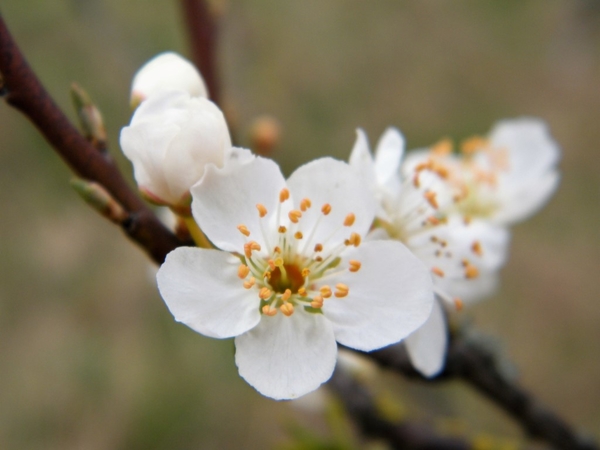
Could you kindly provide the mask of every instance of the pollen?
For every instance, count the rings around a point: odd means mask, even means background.
[[[303,236],[302,232],[298,231],[294,234],[295,239],[301,240],[303,237]]]
[[[483,254],[483,250],[480,242],[478,241],[476,241],[472,243],[471,250],[478,256],[482,256]]]
[[[438,209],[439,205],[436,198],[437,194],[435,192],[431,191],[426,191],[423,195],[427,201],[434,209]]]
[[[332,296],[332,292],[331,288],[327,285],[320,287],[320,293],[323,298],[328,298]]]
[[[255,283],[255,279],[256,278],[252,277],[251,278],[243,283],[243,287],[246,289],[249,289],[253,287]]]
[[[344,226],[349,227],[353,225],[355,221],[355,214],[351,213],[349,213],[345,218],[344,222]]]
[[[287,229],[285,226],[279,226],[278,231],[281,235],[282,234],[286,233]]]
[[[310,199],[306,198],[304,198],[300,203],[300,207],[301,211],[305,211],[312,206]]]
[[[349,287],[346,285],[342,283],[338,283],[337,285],[336,283],[336,290],[334,294],[336,298],[342,298],[347,296],[349,292]]]
[[[321,210],[324,215],[328,215],[331,211],[332,208],[330,204],[327,203],[322,206]]]
[[[267,212],[267,210],[265,206],[263,204],[259,203],[255,205],[259,213],[259,215],[261,218],[266,216]]]
[[[352,246],[357,247],[360,245],[361,241],[361,236],[357,233],[352,233],[349,238],[344,241],[345,245],[347,246],[354,245]]]
[[[349,263],[349,271],[352,272],[357,272],[361,267],[361,262],[357,260],[350,260]]]
[[[283,188],[280,192],[279,197],[279,201],[282,203],[288,199],[289,199],[290,195],[289,191],[287,188]]]
[[[277,310],[273,308],[269,305],[264,305],[262,308],[262,313],[268,316],[274,316],[277,314]]]
[[[294,306],[290,303],[285,303],[280,306],[280,308],[281,312],[286,316],[291,316],[294,312]]]
[[[314,248],[314,251],[317,252],[321,252],[323,249],[323,245],[319,243],[317,243]]]
[[[322,296],[318,295],[314,297],[312,302],[310,303],[311,307],[316,308],[320,308],[323,306],[324,300]]]
[[[285,302],[291,297],[291,293],[292,294],[290,289],[286,289],[282,295],[281,296],[281,300]]]
[[[250,271],[249,267],[243,264],[241,264],[238,269],[238,276],[240,279],[244,279],[248,275]]]
[[[244,236],[248,237],[250,234],[249,230],[248,229],[245,225],[241,224],[237,226],[237,228]]]
[[[272,291],[266,287],[264,287],[260,289],[259,293],[259,297],[264,300],[266,300],[270,298],[272,294]]]
[[[442,270],[438,267],[433,267],[431,270],[434,274],[440,277],[444,277],[444,271]]]
[[[298,222],[302,215],[302,212],[298,210],[293,210],[289,212],[288,216],[291,222],[295,223],[299,223]]]

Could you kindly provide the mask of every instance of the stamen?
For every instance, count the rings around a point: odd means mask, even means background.
[[[243,283],[243,287],[246,289],[249,289],[253,287],[255,283],[255,279],[256,278],[252,277],[251,278]]]
[[[298,231],[294,234],[295,239],[301,240],[303,237],[303,236],[302,232]]]
[[[324,298],[328,298],[332,296],[332,292],[331,288],[327,285],[326,285],[320,288],[320,290],[321,296]]]
[[[475,241],[472,245],[471,249],[473,252],[474,253],[479,256],[482,256],[483,252],[483,250],[480,242],[479,241]]]
[[[346,297],[348,295],[349,291],[349,287],[346,285],[342,283],[338,283],[337,285],[336,283],[336,292],[334,293],[335,297],[340,298]]]
[[[323,250],[323,245],[319,243],[317,243],[314,248],[315,253],[316,252],[319,252]]]
[[[262,313],[268,316],[274,316],[277,314],[277,310],[273,308],[269,305],[264,305],[262,308]]]
[[[243,264],[241,264],[238,269],[238,276],[240,279],[244,279],[250,272],[250,268],[247,266]]]
[[[302,212],[298,210],[293,210],[289,212],[288,216],[291,222],[295,223],[299,223],[298,222],[302,215]]]
[[[259,297],[264,300],[266,300],[270,298],[272,294],[272,291],[266,287],[263,287],[259,292]]]
[[[331,211],[332,208],[330,204],[327,203],[322,206],[321,210],[324,215],[328,215]]]
[[[247,237],[251,234],[250,233],[248,229],[245,225],[241,224],[237,226],[237,228],[241,233]]]
[[[267,213],[267,209],[266,208],[263,204],[259,203],[255,205],[259,213],[259,215],[261,218],[265,217]]]
[[[279,197],[279,201],[282,203],[288,199],[289,199],[290,195],[289,191],[287,188],[283,188],[280,192]]]
[[[300,205],[300,209],[304,212],[305,211],[312,206],[310,199],[306,198],[305,198],[301,201]]]
[[[349,271],[352,272],[356,272],[361,268],[361,264],[360,261],[356,260],[350,260],[349,263]]]
[[[292,303],[285,303],[280,306],[280,308],[281,312],[286,316],[291,316],[294,312],[294,307]]]
[[[353,213],[349,213],[346,217],[344,221],[344,226],[349,227],[353,225],[355,221],[355,216]]]
[[[431,270],[434,274],[440,277],[444,277],[444,271],[442,270],[438,267],[433,267]]]

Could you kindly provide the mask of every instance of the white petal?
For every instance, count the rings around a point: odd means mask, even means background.
[[[387,188],[394,192],[400,188],[400,179],[399,170],[404,151],[405,141],[403,135],[396,129],[390,126],[381,137],[376,148],[375,157],[375,168],[378,184]]]
[[[288,185],[294,199],[298,202],[304,198],[309,198],[313,205],[303,214],[300,225],[300,229],[305,236],[311,235],[317,221],[321,217],[319,226],[314,233],[313,242],[322,242],[337,230],[335,234],[325,246],[326,249],[348,238],[351,232],[356,232],[364,236],[372,224],[375,212],[375,207],[372,194],[362,179],[352,167],[344,162],[328,158],[321,158],[304,165],[297,169],[288,180]],[[349,213],[355,213],[355,223],[350,227],[343,227],[344,220]],[[331,213],[327,216],[323,216],[321,209],[324,204],[331,204]]]
[[[245,290],[242,285],[242,281],[238,278],[237,271],[240,263],[238,259],[227,253],[214,250],[208,250],[189,247],[180,247],[169,253],[157,274],[158,287],[161,295],[176,320],[185,324],[194,330],[206,336],[217,338],[226,338],[239,335],[255,327],[260,319],[259,307],[260,303],[256,289]]]
[[[438,301],[435,301],[430,316],[424,324],[404,340],[409,356],[414,367],[426,377],[432,377],[441,371],[444,366],[446,355],[448,336],[446,321],[444,313]]]
[[[265,241],[262,235],[260,221],[262,220],[267,230],[273,230],[268,225],[275,213],[279,202],[279,192],[286,186],[285,181],[277,164],[271,160],[258,157],[231,169],[220,171],[213,166],[208,168],[203,179],[191,189],[193,199],[192,210],[194,217],[207,236],[219,249],[243,253],[243,247],[246,240],[253,240],[264,246]],[[251,233],[247,239],[237,230],[239,224],[245,224]],[[256,207],[258,203],[264,205],[268,212],[267,216],[261,219]]]
[[[356,249],[350,249],[344,252],[340,266],[348,268],[348,261],[352,258],[361,262],[361,269],[357,272],[344,271],[339,277],[331,281],[332,287],[339,282],[346,284],[349,288],[349,296],[342,298],[332,297],[326,300],[323,309],[326,316],[333,324],[336,340],[346,346],[360,350],[369,351],[398,342],[422,325],[429,316],[433,302],[433,288],[430,274],[423,264],[403,245],[396,241],[367,241]]]
[[[280,313],[273,317],[264,317],[257,327],[235,339],[236,351],[235,359],[241,376],[261,394],[279,400],[296,398],[314,390],[330,378],[335,366],[337,349],[331,325],[322,314],[311,314],[297,309],[292,316],[287,317]]]

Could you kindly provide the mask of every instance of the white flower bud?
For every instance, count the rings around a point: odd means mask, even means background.
[[[181,91],[166,91],[152,96],[142,103],[133,116],[130,125],[123,128],[120,137],[121,148],[134,167],[134,176],[142,193],[154,203],[165,205],[182,212],[189,211],[190,196],[189,188],[201,179],[207,165],[213,164],[221,168],[232,151],[230,135],[223,114],[215,104],[203,97],[191,97],[188,93]]]
[[[166,52],[158,55],[150,60],[138,70],[133,79],[131,93],[131,104],[133,108],[137,107],[139,104],[150,96],[166,90],[181,90],[187,92],[194,97],[208,97],[206,86],[200,74],[193,64],[189,61],[177,54],[172,52]]]

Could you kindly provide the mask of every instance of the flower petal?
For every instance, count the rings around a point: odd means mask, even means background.
[[[350,259],[361,261],[361,268],[356,272],[345,271],[333,281],[331,285],[341,282],[349,287],[348,296],[341,298],[332,297],[326,300],[323,309],[325,315],[333,324],[336,340],[342,344],[360,350],[369,351],[395,343],[404,338],[423,324],[430,314],[433,302],[433,290],[431,276],[421,261],[402,244],[396,241],[368,241],[356,249],[348,249],[342,256],[340,267],[347,267]]]
[[[424,324],[404,340],[410,359],[414,367],[426,377],[432,377],[441,371],[444,366],[446,355],[448,337],[446,321],[442,308],[438,301],[434,301],[431,314]]]
[[[292,316],[287,317],[281,314],[271,317],[264,317],[258,326],[235,339],[236,351],[235,359],[241,376],[261,394],[279,400],[296,398],[314,390],[329,379],[335,366],[337,349],[331,325],[322,314],[313,314],[297,309]]]
[[[256,291],[244,289],[238,275],[239,259],[225,252],[187,247],[180,247],[169,253],[157,274],[158,287],[161,295],[176,320],[185,324],[194,330],[206,336],[217,338],[226,338],[239,335],[255,327],[260,319],[259,306],[260,302]]]
[[[266,224],[274,217],[279,203],[279,193],[286,185],[282,174],[276,163],[268,159],[257,157],[251,160],[246,160],[232,169],[219,170],[213,166],[209,166],[203,179],[191,189],[193,199],[192,210],[194,217],[205,234],[218,248],[229,251],[243,253],[243,246],[247,239],[257,241],[262,246],[266,245],[261,229],[261,220]],[[260,218],[256,206],[259,202],[269,211],[265,217]],[[241,224],[245,224],[251,234],[246,238],[236,227]],[[267,232],[274,227],[264,227]]]
[[[375,207],[372,194],[365,182],[349,164],[329,158],[321,158],[304,165],[297,169],[288,180],[288,185],[293,197],[298,201],[304,198],[309,198],[313,204],[303,215],[301,221],[302,232],[306,235],[312,234],[317,221],[321,218],[318,228],[314,231],[313,242],[323,243],[324,240],[332,236],[325,248],[333,246],[347,238],[352,231],[364,236],[372,224],[375,212]],[[343,227],[344,220],[349,213],[355,213],[355,221],[351,227]],[[320,208],[325,204],[331,205],[331,213],[324,218]]]

